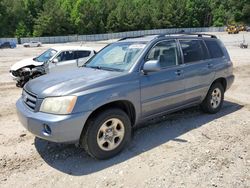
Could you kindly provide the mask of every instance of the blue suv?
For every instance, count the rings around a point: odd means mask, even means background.
[[[105,47],[82,67],[60,73],[48,74],[30,81],[23,88],[22,97],[18,100],[16,105],[20,121],[33,134],[43,139],[56,142],[74,142],[79,144],[93,157],[99,159],[109,158],[120,152],[130,140],[132,129],[141,123],[158,116],[200,104],[202,110],[208,113],[216,113],[222,108],[224,93],[232,84],[234,79],[232,63],[225,47],[214,35],[183,33],[182,34],[154,35],[129,38],[124,38]]]

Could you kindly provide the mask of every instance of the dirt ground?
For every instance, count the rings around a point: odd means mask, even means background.
[[[15,103],[20,96],[21,89],[17,88],[8,73],[10,66],[19,60],[36,55],[53,45],[45,45],[40,48],[24,48],[20,45],[15,49],[8,49],[0,50],[0,155],[0,187],[123,187],[165,187],[208,187],[243,188],[250,187],[250,49],[241,49],[237,46],[242,39],[242,33],[237,35],[229,35],[225,33],[218,33],[218,35],[226,45],[233,62],[236,79],[232,87],[225,95],[225,102],[222,110],[214,115],[203,114],[197,107],[175,113],[150,122],[148,126],[135,131],[131,144],[119,155],[111,159],[103,161],[98,161],[91,158],[81,149],[77,148],[73,145],[59,144],[52,143],[36,138],[22,127],[16,115]],[[84,45],[91,46],[98,50],[105,45],[105,41],[96,43],[85,43]],[[244,33],[246,40],[250,45],[250,33]]]

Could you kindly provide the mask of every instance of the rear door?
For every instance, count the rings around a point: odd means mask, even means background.
[[[184,65],[184,72],[186,92],[186,99],[190,102],[200,102],[206,93],[214,77],[215,73],[213,67],[214,65],[212,61],[210,60],[208,51],[203,40],[199,39],[180,39],[179,42],[182,50]]]
[[[36,43],[33,41],[30,42],[30,47],[36,47]]]
[[[225,70],[223,70],[228,64],[229,59],[225,56],[220,43],[217,40],[209,39],[204,40],[204,41],[208,49],[210,56],[210,63],[212,66],[210,67],[214,69],[222,72]]]
[[[185,103],[185,89],[182,65],[180,65],[180,58],[179,49],[175,40],[167,40],[159,42],[151,49],[146,57],[145,61],[152,60],[159,60],[161,65],[162,70],[157,72],[148,73],[147,75],[142,74],[140,77],[141,91],[141,100],[142,116],[147,117],[175,108]]]
[[[9,42],[5,42],[2,44],[2,48],[10,48],[11,46]]]
[[[93,52],[86,50],[79,50],[75,52],[76,54],[76,58],[78,62],[77,61],[78,66],[83,66],[90,58],[90,56],[91,58],[93,54],[92,54]]]
[[[38,43],[34,41],[31,41],[30,43],[30,47],[37,47]]]

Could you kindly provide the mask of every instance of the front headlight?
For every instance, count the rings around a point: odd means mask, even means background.
[[[64,96],[62,97],[49,97],[44,99],[41,105],[40,110],[42,112],[50,113],[55,114],[70,114],[72,111],[75,105],[77,98],[76,96]]]

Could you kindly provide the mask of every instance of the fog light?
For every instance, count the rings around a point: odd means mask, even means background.
[[[43,133],[45,136],[50,136],[51,134],[51,127],[50,129],[49,125],[45,124],[43,124],[44,128]]]

